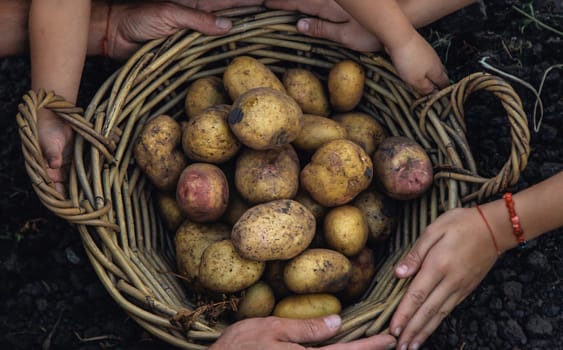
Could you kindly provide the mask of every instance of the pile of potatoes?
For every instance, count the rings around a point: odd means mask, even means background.
[[[324,83],[310,69],[288,68],[281,77],[251,56],[240,56],[230,62],[222,77],[211,76],[192,81],[185,96],[185,119],[177,120],[165,115],[158,116],[145,124],[134,146],[134,156],[137,163],[158,191],[158,205],[167,228],[175,234],[177,266],[191,291],[211,295],[232,294],[241,296],[235,316],[241,318],[275,315],[285,317],[302,318],[339,313],[343,305],[359,300],[369,287],[378,264],[373,247],[390,236],[395,221],[394,208],[396,200],[411,199],[422,194],[432,184],[432,167],[426,151],[412,139],[391,136],[371,115],[355,110],[363,95],[365,76],[362,66],[349,59],[334,64]]]

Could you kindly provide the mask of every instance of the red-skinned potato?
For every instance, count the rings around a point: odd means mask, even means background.
[[[400,200],[407,200],[419,197],[430,187],[433,181],[433,172],[431,160],[425,150],[415,141],[409,138],[400,136],[391,136],[383,140],[376,151],[373,156],[374,170],[374,176],[377,182],[385,194],[392,198]]]
[[[212,164],[204,163],[193,163],[185,168],[180,177],[177,185],[176,198],[178,204],[186,214],[189,219],[198,222],[209,222],[217,219],[222,216],[227,207],[229,198],[229,186],[226,177],[220,168]]]

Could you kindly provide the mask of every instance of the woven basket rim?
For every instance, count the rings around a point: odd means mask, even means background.
[[[366,90],[360,110],[374,116],[394,135],[404,135],[415,139],[429,151],[435,168],[435,185],[424,197],[404,203],[401,222],[389,244],[388,255],[374,279],[374,285],[367,297],[342,311],[343,325],[338,334],[328,342],[345,341],[374,334],[382,330],[409,284],[409,280],[396,280],[391,267],[405,253],[425,227],[443,211],[480,202],[515,184],[526,165],[530,150],[528,125],[521,101],[510,85],[501,78],[485,73],[474,73],[433,95],[422,98],[397,77],[391,65],[383,56],[352,51],[329,41],[302,36],[294,30],[299,13],[251,7],[229,10],[222,13],[233,18],[234,26],[228,35],[213,37],[185,30],[166,38],[154,40],[146,44],[102,84],[84,112],[51,92],[31,91],[24,97],[17,116],[26,169],[38,198],[52,212],[76,226],[93,267],[109,294],[131,317],[150,333],[177,347],[189,349],[202,349],[219,337],[228,323],[209,324],[194,303],[188,299],[180,282],[170,270],[174,260],[171,241],[152,204],[153,190],[132,160],[131,142],[149,118],[174,110],[185,94],[187,84],[204,75],[220,75],[228,59],[244,54],[253,55],[279,73],[289,65],[327,71],[336,61],[346,58],[359,62],[367,71]],[[511,132],[511,149],[506,162],[494,178],[480,176],[467,140],[463,107],[468,97],[480,89],[493,94],[505,109]],[[74,157],[66,198],[54,190],[43,164],[36,123],[36,110],[47,107],[73,126],[75,132]]]

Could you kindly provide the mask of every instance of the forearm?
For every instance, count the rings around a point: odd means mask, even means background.
[[[29,19],[29,32],[32,75],[32,89],[44,88],[53,91],[72,102],[76,101],[86,53],[88,34],[88,25],[90,18],[90,0],[70,0],[61,2],[57,0],[36,0],[31,3]],[[54,8],[61,8],[65,10],[53,11]]]
[[[336,0],[337,3],[355,19],[359,23],[379,39],[383,46],[389,49],[402,46],[405,42],[409,41],[416,32],[408,17],[406,16],[398,2],[394,0],[372,0],[368,1],[346,0]]]
[[[417,28],[425,26],[462,8],[477,2],[477,0],[447,0],[449,1],[441,0],[398,0],[399,4],[405,15],[413,26]]]
[[[513,195],[516,213],[520,219],[520,223],[526,239],[531,240],[547,232],[563,226],[563,217],[559,208],[563,208],[563,171],[527,189]],[[504,199],[500,199],[483,205],[482,207],[485,214],[497,239],[500,249],[503,251],[517,246],[517,241],[513,234],[513,229],[510,222],[507,208],[506,208]]]
[[[21,54],[27,50],[27,24],[29,9],[29,5],[30,1],[20,0],[5,0],[0,2],[0,33],[3,33],[0,36],[0,57],[15,55]]]

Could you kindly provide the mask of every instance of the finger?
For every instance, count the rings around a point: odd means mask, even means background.
[[[178,30],[184,28],[189,28],[207,35],[219,35],[224,34],[230,30],[232,26],[232,22],[227,18],[214,16],[214,15],[203,11],[190,9],[170,3],[166,6],[161,6],[161,17],[166,20],[170,30],[166,35],[172,34]]]
[[[395,269],[395,274],[400,278],[404,278],[412,276],[420,267],[423,261],[430,250],[443,236],[441,233],[437,234],[432,230],[432,226],[429,226],[417,240],[406,256],[399,261]]]
[[[280,324],[276,327],[282,334],[279,340],[288,342],[305,343],[320,341],[325,340],[336,334],[341,324],[341,318],[337,315],[329,315],[331,316],[309,319],[294,319],[280,318],[278,319]]]
[[[428,336],[453,309],[457,304],[460,299],[457,291],[453,290],[451,285],[444,282],[439,285],[431,294],[426,301],[418,310],[412,318],[402,333],[399,340],[399,349],[405,345],[408,344],[408,349],[418,349]],[[423,329],[426,333],[422,333]]]
[[[437,90],[437,88],[435,84],[429,79],[425,77],[421,80],[413,84],[413,86],[417,91],[423,95],[428,95]]]
[[[439,312],[432,317],[414,337],[411,343],[411,348],[416,348],[425,342],[428,338],[438,327],[446,316],[450,314],[453,309],[457,306],[464,297],[460,297],[455,294],[451,295],[443,305]]]
[[[340,343],[334,344],[319,348],[321,350],[387,350],[394,349],[397,343],[396,339],[392,336],[388,334],[380,334],[374,336],[353,341],[346,343]]]
[[[449,85],[449,79],[447,74],[443,66],[442,66],[434,71],[428,73],[427,77],[435,86],[439,88],[443,88]]]

